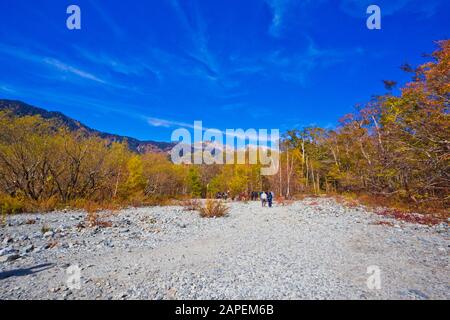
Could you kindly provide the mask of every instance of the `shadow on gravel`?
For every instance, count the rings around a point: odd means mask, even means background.
[[[0,280],[15,276],[18,276],[16,277],[31,275],[51,268],[55,266],[55,264],[53,263],[44,263],[46,264],[41,264],[28,268],[14,269],[9,271],[1,272],[0,273]]]

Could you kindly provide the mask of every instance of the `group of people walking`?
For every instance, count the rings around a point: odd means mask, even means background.
[[[272,191],[266,192],[264,191],[260,193],[260,199],[263,207],[265,207],[267,205],[270,207],[272,207],[273,200],[274,196],[274,194]]]
[[[274,193],[271,191],[262,191],[260,192],[256,191],[252,191],[249,198],[248,193],[242,193],[230,199],[233,199],[231,200],[243,201],[247,200],[250,198],[251,201],[256,201],[260,200],[262,204],[263,207],[268,206],[268,207],[272,207],[274,197]],[[227,200],[229,197],[229,192],[217,192],[215,197],[217,198],[215,199],[220,199]]]
[[[274,193],[271,191],[267,191],[258,192],[254,191],[252,192],[251,193],[251,200],[254,201],[260,200],[262,204],[263,208],[264,207],[267,205],[270,207],[272,207],[272,205],[274,197]]]

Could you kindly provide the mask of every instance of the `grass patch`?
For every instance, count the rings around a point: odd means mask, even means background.
[[[223,217],[228,215],[229,211],[229,207],[223,202],[219,200],[214,200],[208,199],[203,206],[199,209],[200,215],[202,217],[208,218],[217,217]]]

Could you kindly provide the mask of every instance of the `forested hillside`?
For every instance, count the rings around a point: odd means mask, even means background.
[[[174,144],[165,142],[149,141],[141,141],[137,139],[98,131],[88,127],[82,123],[67,116],[59,112],[45,110],[41,108],[29,105],[20,101],[0,99],[0,111],[4,111],[9,113],[14,116],[20,117],[27,116],[39,116],[45,120],[51,120],[55,128],[65,127],[70,131],[78,131],[83,132],[87,135],[92,136],[98,136],[111,142],[126,142],[130,150],[138,153],[155,152],[167,152],[172,148]]]
[[[101,134],[86,134],[83,126],[75,130],[71,122],[57,124],[58,118],[13,112],[7,108],[0,113],[0,198],[3,213],[51,209],[64,206],[83,206],[87,203],[139,204],[149,204],[176,197],[212,197],[218,192],[229,191],[231,197],[244,196],[255,190],[272,190],[279,196],[290,198],[304,194],[343,194],[424,211],[445,211],[449,206],[450,123],[449,116],[450,72],[450,40],[440,41],[438,50],[432,54],[430,61],[416,68],[404,66],[405,71],[410,72],[413,80],[402,88],[400,95],[388,94],[374,98],[366,104],[357,107],[355,112],[344,116],[334,130],[316,127],[294,128],[283,136],[280,170],[276,176],[261,177],[259,165],[176,165],[171,163],[167,154],[147,152],[143,155],[129,149],[125,140],[111,140]]]

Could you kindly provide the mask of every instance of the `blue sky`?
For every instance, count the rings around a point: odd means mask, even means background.
[[[171,132],[181,126],[192,126],[194,120],[202,120],[205,127],[222,129],[233,128],[278,128],[282,131],[307,125],[334,126],[342,115],[352,111],[355,104],[367,102],[372,95],[384,93],[383,78],[403,83],[409,79],[398,67],[405,62],[416,65],[425,61],[423,54],[432,52],[435,48],[433,41],[448,38],[450,29],[450,2],[446,0],[387,0],[383,1],[349,0],[203,0],[199,1],[179,0],[120,1],[104,0],[41,1],[5,0],[0,2],[0,98],[18,99],[47,109],[60,111],[96,129],[143,139],[169,141]],[[371,4],[380,5],[382,12],[382,30],[366,29],[366,8]],[[81,7],[82,30],[66,29],[66,9],[72,3]]]

